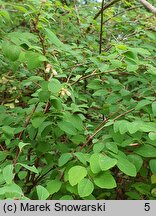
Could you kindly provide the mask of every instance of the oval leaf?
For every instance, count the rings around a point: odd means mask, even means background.
[[[64,44],[58,39],[58,38],[50,29],[46,28],[45,29],[46,35],[51,42],[55,45],[60,48],[63,47]]]
[[[53,180],[49,181],[47,185],[47,189],[50,195],[51,195],[59,191],[61,187],[62,183],[62,182],[56,179],[57,180]]]
[[[156,132],[151,132],[148,134],[149,138],[153,141],[154,140],[156,140]]]
[[[150,167],[150,168],[153,174],[156,174],[156,159],[152,159],[152,161],[151,159],[149,163]]]
[[[69,179],[69,183],[73,186],[77,184],[87,175],[87,171],[85,167],[79,166],[75,166],[71,168],[68,172]]]
[[[58,94],[60,91],[62,87],[62,84],[59,82],[60,81],[54,78],[51,80],[50,81],[48,85],[48,90],[52,92],[54,94]]]
[[[61,166],[62,166],[68,162],[72,157],[73,156],[69,153],[66,153],[62,154],[58,161],[58,165]]]
[[[14,176],[13,171],[14,168],[13,165],[6,165],[8,166],[4,167],[3,172],[3,177],[5,181],[7,184],[11,184],[13,180]]]
[[[36,117],[31,120],[31,121],[34,128],[37,128],[45,121],[46,117]]]
[[[58,123],[58,127],[63,131],[68,134],[72,135],[76,135],[77,134],[77,130],[75,128],[72,123],[64,121],[62,121]]]
[[[79,193],[80,197],[84,197],[88,196],[93,192],[94,188],[94,186],[92,182],[88,179],[85,178],[81,180],[78,184],[78,195]]]
[[[99,158],[99,164],[101,168],[101,170],[105,171],[108,170],[113,167],[117,164],[117,159],[114,159],[109,157],[105,155],[100,155]]]
[[[116,187],[116,185],[117,187],[116,182],[114,178],[110,173],[111,172],[107,171],[105,172],[104,172],[100,174],[94,178],[94,182],[98,187],[107,189],[111,189]]]
[[[156,157],[156,148],[150,145],[146,144],[147,145],[144,145],[137,149],[135,152],[140,155],[144,157]]]
[[[24,146],[30,145],[30,143],[27,143],[19,142],[18,147],[19,145],[20,152],[21,152]]]
[[[128,159],[124,158],[122,158],[120,157],[117,163],[118,168],[124,173],[129,176],[135,177],[137,173],[136,174],[136,169],[134,165],[134,164],[131,163]]]
[[[132,154],[128,155],[128,158],[130,161],[131,162],[135,165],[137,173],[141,168],[143,163],[143,158],[142,160],[141,156],[135,154]]]
[[[97,173],[101,171],[101,168],[99,162],[98,164],[99,158],[99,154],[96,153],[94,154],[90,157],[90,166],[91,170],[93,173]]]
[[[46,200],[49,196],[49,191],[48,193],[47,189],[40,185],[39,185],[36,187],[37,193],[39,200]]]
[[[155,100],[152,104],[152,111],[155,117],[156,115],[156,102]]]
[[[38,174],[39,172],[33,164],[33,166],[25,165],[27,164],[17,163],[18,164],[25,168],[26,169],[30,170],[30,171],[35,173]]]

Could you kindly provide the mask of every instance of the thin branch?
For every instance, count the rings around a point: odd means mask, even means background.
[[[101,13],[103,11],[110,7],[116,3],[122,0],[111,0],[111,1],[106,3],[98,12],[94,17],[93,19],[96,20],[94,19],[98,19],[97,18]]]
[[[36,178],[33,183],[33,185],[29,186],[27,189],[26,194],[29,194],[33,188],[37,185],[40,180],[43,180],[41,179],[45,176],[55,168],[55,166],[51,166],[53,167],[49,169],[46,173],[41,176],[36,177]]]
[[[107,120],[111,120],[112,119],[107,118],[103,121],[103,125],[99,128],[89,137],[85,143],[81,146],[80,151],[91,142],[96,135],[105,127],[105,124],[109,121]],[[114,121],[114,123],[117,119],[121,118],[121,117],[126,115],[134,110],[134,108],[133,108],[129,110],[123,113],[122,113],[114,118],[112,121]]]
[[[36,109],[39,103],[38,101],[33,108],[31,113],[29,117],[28,115],[28,119],[27,117],[26,121],[24,125],[24,127],[25,129],[28,125],[30,121],[32,116]],[[20,132],[18,138],[21,139],[23,134],[24,130]]]
[[[122,11],[113,15],[113,16],[104,21],[103,24],[107,23],[107,22],[115,17],[116,17],[127,12],[127,11],[134,10],[138,8],[140,8],[140,6],[136,6],[134,7],[129,8],[123,10],[125,11]],[[142,5],[142,7],[143,7],[143,6]]]
[[[27,117],[26,121],[24,125],[24,128],[25,128],[27,127],[31,119],[31,118],[38,106],[39,102],[34,106],[35,107],[31,110],[33,111],[31,113],[29,117],[28,115],[28,119]],[[18,145],[16,148],[16,154],[15,158],[13,162],[14,166],[16,165],[19,155],[20,151]],[[24,131],[26,129],[23,130],[19,133],[18,138],[20,141],[22,138],[22,136],[24,132]]]
[[[99,54],[101,54],[102,48],[102,43],[103,29],[103,9],[101,12],[101,18],[100,31],[100,36],[99,49]],[[102,9],[104,6],[104,0],[102,0],[101,7]]]
[[[149,11],[156,15],[156,7],[155,7],[147,1],[145,0],[139,0]]]
[[[93,72],[93,73],[90,74],[85,76],[80,77],[80,78],[72,83],[71,82],[71,86],[82,80],[86,79],[93,76],[101,75],[107,73],[114,72],[118,69],[114,69],[101,72],[97,73],[95,73],[97,69],[96,68]]]

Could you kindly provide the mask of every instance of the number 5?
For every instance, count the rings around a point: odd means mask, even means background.
[[[145,203],[144,208],[145,211],[149,211],[150,209],[150,203]]]

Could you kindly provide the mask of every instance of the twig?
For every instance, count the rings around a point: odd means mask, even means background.
[[[145,0],[139,0],[149,11],[156,15],[156,7],[155,7],[147,1]]]
[[[45,38],[40,31],[38,27],[39,19],[39,18],[41,14],[42,8],[43,8],[42,5],[42,3],[39,9],[39,11],[35,20],[33,20],[34,30],[34,32],[36,32],[39,38],[40,43],[42,48],[42,53],[45,57],[46,55],[46,51],[45,42]],[[44,60],[44,67],[46,70],[46,63]]]
[[[76,5],[76,1],[74,0],[74,5],[75,11],[77,18],[77,22],[80,26],[80,23],[81,25],[80,18],[77,6]]]
[[[29,181],[30,175],[30,170],[28,170],[27,175],[25,179],[25,183],[26,185]],[[28,151],[27,160],[30,161],[31,157],[32,148],[31,147]]]
[[[108,121],[109,120],[111,119],[107,118],[103,121],[104,126],[103,124],[100,128],[99,128],[89,137],[85,143],[81,146],[80,151],[91,142],[96,135],[105,127],[105,125]],[[123,113],[122,113],[116,117],[111,121],[114,121],[115,123],[115,121],[123,116],[124,116],[129,113],[133,111],[135,109],[133,108],[129,110]]]
[[[95,130],[95,131],[99,129],[99,127],[100,129],[102,125],[106,123],[106,119],[108,119],[108,120],[115,115],[121,111],[123,110],[121,109],[120,109],[115,112],[111,114],[110,115],[109,117],[104,119],[97,127]]]
[[[56,167],[54,165],[53,167],[49,169],[46,173],[41,176],[36,177],[36,179],[34,181],[34,186],[45,176]]]
[[[115,17],[125,13],[126,12],[132,10],[136,10],[134,9],[140,8],[140,6],[137,6],[133,7],[126,9],[125,10],[113,15],[113,16],[104,21],[103,24],[107,23],[107,22]]]
[[[114,69],[101,72],[97,73],[95,73],[97,69],[96,68],[93,72],[93,73],[90,74],[85,76],[80,77],[80,78],[72,83],[71,82],[71,86],[82,80],[86,79],[90,77],[99,75],[112,72],[114,72],[118,69]]]
[[[25,128],[27,127],[31,119],[31,118],[35,111],[38,106],[39,102],[34,106],[34,109],[33,107],[32,111],[30,115],[26,120],[25,125],[24,123],[24,128]],[[17,145],[16,150],[16,154],[15,158],[13,162],[14,166],[16,165],[20,151],[19,152],[19,148]],[[26,129],[23,130],[19,133],[18,138],[20,141],[22,138],[22,136],[24,132],[24,131]]]
[[[50,99],[46,104],[44,111],[44,114],[48,113],[51,106],[50,101]]]
[[[102,46],[102,42],[103,28],[103,9],[101,12],[101,18],[100,31],[100,35],[99,48],[99,54],[101,54]],[[104,0],[102,0],[101,7],[102,9],[104,6]]]
[[[111,1],[106,3],[98,12],[94,17],[93,19],[96,20],[94,19],[98,19],[97,18],[101,13],[103,11],[110,7],[114,4],[122,0],[113,0]]]

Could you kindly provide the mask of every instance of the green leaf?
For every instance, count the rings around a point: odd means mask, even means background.
[[[49,196],[50,195],[46,188],[42,187],[44,186],[39,185],[36,187],[37,193],[39,200],[46,200]]]
[[[94,143],[93,149],[94,153],[99,153],[103,150],[104,146],[104,143],[100,142],[95,144]]]
[[[77,185],[73,186],[69,185],[71,184],[67,182],[65,185],[66,190],[72,194],[74,194],[78,195]]]
[[[150,194],[151,186],[150,184],[146,184],[141,182],[137,182],[133,184],[132,187],[133,187],[140,193],[145,195],[149,195]]]
[[[41,102],[47,102],[49,100],[50,96],[50,92],[48,91],[42,91],[44,90],[41,91],[38,93],[39,99]]]
[[[75,166],[71,168],[70,169],[68,172],[69,179],[69,183],[73,186],[77,184],[87,175],[87,171],[85,167],[79,166]]]
[[[152,184],[156,184],[156,175],[152,175],[151,178],[151,182]]]
[[[94,188],[94,186],[92,182],[88,179],[85,178],[81,180],[78,184],[78,195],[79,193],[80,197],[84,197],[88,196],[93,192]]]
[[[24,146],[30,145],[30,143],[27,143],[19,142],[18,147],[19,145],[20,152],[21,152]]]
[[[46,35],[51,42],[51,43],[60,48],[63,48],[64,45],[53,32],[49,29],[45,28],[44,30],[45,30]]]
[[[150,102],[152,101],[148,100],[144,99],[146,100],[142,100],[137,103],[136,110],[139,110],[152,103]]]
[[[41,124],[42,126],[42,123],[45,121],[46,117],[34,117],[31,121],[34,128],[38,128]]]
[[[148,134],[149,138],[153,141],[154,140],[156,140],[156,132],[151,132]]]
[[[134,72],[138,70],[139,66],[134,64],[129,60],[127,58],[126,64],[127,62],[127,71],[130,72]]]
[[[27,9],[24,7],[17,5],[13,5],[13,7],[22,12],[25,13],[27,12]]]
[[[124,173],[129,176],[135,177],[137,173],[136,174],[136,169],[134,165],[134,164],[131,163],[128,159],[124,158],[119,157],[121,158],[118,159],[117,166],[123,173]]]
[[[124,193],[132,200],[140,200],[141,198],[141,197],[137,192],[131,191],[129,192]]]
[[[130,161],[131,162],[135,165],[137,173],[139,170],[140,170],[143,164],[143,160],[139,155],[133,154],[131,154],[127,156]]]
[[[119,126],[119,132],[122,134],[126,133],[128,131],[127,127],[128,123],[126,120],[121,120]]]
[[[60,190],[62,183],[60,180],[56,179],[54,180],[52,180],[47,183],[47,189],[50,195],[51,195],[58,192]]]
[[[63,153],[65,154],[62,154],[58,161],[58,166],[60,166],[60,167],[64,165],[72,158],[72,154],[68,153]]]
[[[99,159],[99,154],[96,153],[94,154],[90,157],[90,162],[89,160],[90,164],[90,167],[92,172],[95,173],[99,173],[101,170],[100,164],[98,163]]]
[[[101,89],[96,91],[95,91],[93,95],[93,96],[97,97],[95,96],[100,97],[102,96],[100,95],[107,95],[108,91],[105,89],[106,90]]]
[[[148,69],[147,72],[151,74],[156,75],[156,67],[151,66],[153,65],[148,65]]]
[[[35,69],[39,67],[39,65],[40,67],[43,61],[47,61],[46,57],[38,53],[32,51],[28,51],[25,53],[25,57],[24,61],[28,61],[27,62],[28,69]]]
[[[155,100],[152,104],[152,111],[155,117],[156,115],[156,102]]]
[[[27,175],[27,171],[19,171],[18,174],[18,176],[20,180],[24,180],[25,179]]]
[[[20,47],[16,46],[17,45],[12,45],[12,44],[8,42],[4,42],[2,45],[2,49],[4,54],[8,59],[12,61],[16,61],[19,57],[20,53],[21,52]]]
[[[94,181],[95,185],[96,185],[101,188],[110,189],[112,189],[116,187],[116,185],[117,187],[116,182],[114,178],[110,173],[109,171],[104,171],[106,172],[101,173],[97,176],[94,178]]]
[[[59,82],[60,81],[54,78],[52,79],[51,79],[48,85],[49,92],[50,90],[52,94],[59,94],[60,91],[62,87],[62,84]]]
[[[11,193],[17,195],[18,194],[19,195],[23,195],[23,193],[21,189],[17,184],[13,183],[12,184],[5,186],[1,188],[0,189],[0,195],[7,193]]]
[[[47,134],[51,131],[52,127],[52,122],[50,121],[46,121],[42,123],[43,124],[39,126],[38,131],[38,135],[42,136],[40,137],[46,137],[44,136],[49,135]]]
[[[131,134],[136,133],[138,131],[139,131],[141,123],[136,121],[132,122],[129,122],[127,125],[128,132]]]
[[[10,21],[11,19],[9,14],[7,10],[1,9],[0,12],[0,16],[4,17],[6,20]],[[2,2],[1,1],[1,3],[2,3]]]
[[[84,143],[86,141],[86,137],[83,135],[77,135],[79,134],[72,136],[70,139],[74,144],[79,145],[80,143]]]
[[[5,181],[7,184],[11,184],[13,180],[14,176],[13,169],[14,171],[14,169],[13,165],[8,165],[4,167],[3,170],[3,177]]]
[[[123,121],[118,120],[120,121],[115,121],[113,127],[115,133],[117,133],[119,131],[119,127],[122,122]]]
[[[111,151],[115,153],[118,153],[118,147],[116,143],[114,142],[108,142],[110,143],[106,143],[106,148]]]
[[[84,164],[85,165],[87,165],[86,156],[85,158],[84,153],[80,152],[77,152],[73,154],[78,158],[78,160]]]
[[[143,122],[141,126],[140,125],[140,130],[144,132],[146,132],[155,131],[156,125],[154,122]]]
[[[67,201],[72,200],[73,200],[73,197],[69,195],[65,195],[63,196],[58,200],[69,200]]]
[[[149,50],[142,48],[137,48],[139,47],[135,48],[130,48],[134,50],[135,49],[137,53],[138,53],[143,56],[146,56],[151,55],[151,51],[150,53]]]
[[[153,174],[156,174],[156,159],[152,159],[151,161],[150,159],[149,165],[151,170]]]
[[[0,161],[3,161],[7,156],[7,155],[4,151],[0,151]]]
[[[77,134],[77,130],[75,128],[72,123],[64,121],[60,121],[62,122],[58,122],[58,127],[63,131],[68,134],[72,135],[76,135]]]
[[[5,125],[7,126],[3,126],[2,128],[3,132],[7,134],[12,136],[13,135],[14,135],[15,128],[13,128],[9,126]]]
[[[87,88],[94,90],[98,90],[101,89],[101,80],[99,79],[94,79],[92,80],[91,80],[87,86]]]
[[[33,166],[35,165],[31,166],[21,163],[16,163],[20,165],[26,169],[30,170],[30,171],[35,173],[38,174],[39,172],[35,166]]]
[[[117,164],[117,159],[115,159],[111,158],[106,155],[102,155],[102,153],[99,157],[99,162],[101,169],[101,170],[105,171],[108,170],[113,167]]]
[[[156,157],[156,148],[150,145],[146,144],[144,145],[143,145],[136,150],[135,149],[135,153],[136,153],[144,157]]]
[[[52,98],[51,101],[52,106],[57,110],[62,110],[62,104],[60,99],[58,98]]]
[[[64,115],[64,120],[69,122],[73,124],[73,125],[77,130],[82,131],[83,129],[83,124],[81,118],[77,115],[68,113],[67,111]]]
[[[154,196],[156,196],[156,188],[154,188],[151,190],[151,194]]]
[[[122,61],[116,60],[110,60],[110,61],[112,65],[112,69],[120,68],[122,65]]]

